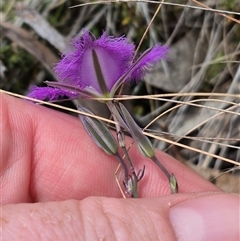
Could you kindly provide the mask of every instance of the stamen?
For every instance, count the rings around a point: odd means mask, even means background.
[[[92,55],[94,66],[94,68],[96,72],[97,77],[99,86],[103,94],[104,95],[110,92],[108,90],[106,84],[101,68],[98,57],[97,56],[96,52],[93,48],[92,50]]]

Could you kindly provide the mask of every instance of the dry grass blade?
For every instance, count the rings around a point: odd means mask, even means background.
[[[217,155],[207,152],[204,151],[199,149],[182,144],[174,141],[169,140],[165,138],[155,135],[152,134],[145,131],[143,133],[147,136],[155,139],[169,143],[173,145],[181,147],[195,152],[199,153],[216,158],[227,162],[236,165],[240,165],[239,162]]]
[[[180,140],[174,141],[170,140],[166,138],[162,137],[159,136],[159,133],[153,134],[147,131],[143,131],[143,133],[147,136],[170,144],[176,146],[196,152],[200,153],[204,155],[212,157],[238,166],[240,166],[240,163],[236,161],[213,154],[209,152],[206,152],[202,150],[182,144],[178,142]],[[40,101],[35,99],[5,91],[4,90],[0,90],[1,92],[17,97],[32,101],[34,101],[40,104],[43,104],[72,112],[79,114],[85,115],[109,123],[115,124],[115,122],[105,118],[103,118],[99,116],[88,114],[87,113],[72,109],[60,106],[59,105],[43,101]],[[185,136],[189,133],[185,133],[187,134],[184,136],[174,136],[176,137],[180,139],[185,138],[189,138],[188,139],[200,141],[213,144],[218,144],[219,146],[219,143],[215,143],[207,140],[205,139],[215,139],[219,141],[221,140],[226,141],[230,141],[230,139],[222,138],[209,138],[201,137],[201,138]],[[228,147],[234,148],[240,150],[240,148],[239,148],[235,146],[231,146],[227,144],[222,144],[223,146]],[[240,141],[239,137],[238,139],[231,139],[231,141]],[[172,136],[170,133],[164,133],[164,134]],[[218,171],[218,175],[222,175],[219,173]],[[223,113],[219,113],[217,115],[221,114]],[[211,175],[212,179],[213,175]],[[207,119],[206,122],[208,121]]]
[[[239,24],[240,22],[240,20],[238,20],[230,16],[227,16],[226,13],[220,12],[222,11],[215,10],[215,14],[216,13],[224,17],[226,17],[226,18]],[[213,11],[213,9],[204,4],[199,2],[200,1],[192,0],[192,2],[194,2],[200,6],[201,6],[206,9],[209,10]]]
[[[224,10],[214,9],[210,8],[205,5],[202,5],[203,7],[194,6],[186,4],[181,4],[177,3],[160,1],[142,0],[107,0],[103,1],[97,1],[84,3],[76,5],[69,7],[72,8],[81,7],[91,5],[101,4],[120,3],[147,3],[160,5],[159,4],[174,6],[185,8],[196,9],[206,11],[210,11],[216,13],[231,14],[240,15],[240,13],[232,11],[228,11]],[[196,2],[200,5],[199,2],[195,1]]]
[[[20,17],[22,21],[27,24],[42,38],[46,40],[60,52],[62,52],[66,49],[66,45],[65,38],[54,28],[48,23],[45,18],[36,11],[28,7],[23,4],[17,4],[16,11],[17,15]]]
[[[34,56],[35,56],[36,59],[40,61],[45,68],[53,75],[55,75],[52,69],[53,66],[57,61],[58,60],[56,56],[52,54],[51,50],[48,48],[46,46],[36,39],[34,35],[23,29],[11,24],[6,22],[2,22],[1,24],[2,28],[2,37],[6,37],[10,39],[18,45],[25,49]]]
[[[56,104],[45,101],[43,101],[36,99],[25,96],[10,92],[0,89],[0,92],[19,98],[34,102],[40,104],[53,107],[67,111],[78,114],[83,115],[100,120],[108,123],[115,124],[117,124],[114,121],[104,118],[103,117],[94,115],[84,112],[70,108],[69,108]]]

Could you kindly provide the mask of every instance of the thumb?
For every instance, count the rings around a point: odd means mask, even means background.
[[[221,194],[207,196],[204,196],[182,202],[175,205],[170,209],[169,215],[170,221],[175,232],[178,241],[183,241],[199,241],[210,240],[208,241],[230,240],[234,241],[240,240],[239,225],[240,201],[239,196],[232,194],[226,194]]]
[[[99,197],[90,197],[81,201],[71,200],[60,202],[6,205],[2,209],[2,233],[3,240],[22,240],[26,241],[31,240],[94,240],[162,240],[200,241],[209,240],[228,240],[235,241],[239,240],[239,198],[237,195],[213,193],[196,193],[194,194],[179,194],[155,198],[133,199],[119,199]]]

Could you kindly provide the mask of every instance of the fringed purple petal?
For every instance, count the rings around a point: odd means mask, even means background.
[[[73,38],[72,45],[75,49],[69,52],[64,55],[62,60],[58,63],[54,69],[60,81],[69,84],[79,87],[83,89],[87,86],[90,86],[95,89],[101,93],[101,89],[98,82],[94,67],[92,55],[92,49],[96,52],[104,79],[109,92],[114,84],[120,76],[124,74],[128,68],[134,53],[134,44],[128,44],[127,38],[123,37],[115,38],[110,36],[106,36],[105,32],[99,39],[95,39],[95,37],[91,36],[89,32],[85,31],[82,37]]]
[[[126,72],[133,57],[134,53],[135,46],[133,43],[129,44],[127,38],[123,37],[121,37],[115,38],[110,36],[108,37],[107,38],[106,33],[104,33],[99,39],[95,41],[97,52],[103,73],[109,92],[117,80]]]
[[[144,75],[150,71],[150,69],[154,67],[154,65],[162,59],[166,58],[166,55],[168,51],[168,46],[164,45],[165,46],[161,46],[158,44],[151,49],[149,53],[148,53],[138,62],[134,68],[135,69],[127,79],[128,81],[133,80],[139,81]],[[135,63],[131,64],[134,65],[134,64]]]
[[[62,59],[54,68],[59,80],[58,86],[53,86],[57,89],[51,88],[35,89],[30,92],[31,96],[40,99],[54,100],[65,96],[73,98],[79,94],[79,97],[89,97],[93,96],[98,97],[105,96],[113,96],[116,90],[122,83],[133,80],[139,80],[160,60],[165,57],[168,50],[168,46],[163,46],[157,45],[151,49],[146,50],[141,56],[132,63],[132,59],[134,55],[134,49],[135,47],[133,43],[128,43],[127,37],[120,37],[116,38],[111,36],[106,36],[105,31],[100,38],[96,39],[95,36],[85,30],[82,37],[79,36],[72,40],[71,46],[71,50],[62,55]],[[71,93],[71,89],[77,89]]]
[[[54,101],[64,99],[73,99],[77,97],[79,95],[76,93],[67,91],[60,89],[49,87],[43,87],[31,86],[29,92],[27,96],[33,98],[40,100],[49,101]]]

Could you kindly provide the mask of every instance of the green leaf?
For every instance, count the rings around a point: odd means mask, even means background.
[[[106,126],[100,121],[96,119],[86,116],[82,115],[78,115],[86,131],[96,144],[98,146],[102,149],[108,154],[111,155],[115,155],[117,154],[118,146],[116,141],[112,134]],[[77,106],[79,110],[89,114],[94,114],[85,108],[80,106]]]
[[[121,127],[125,128],[131,135],[136,142],[139,148],[139,149],[143,155],[150,158],[154,156],[155,156],[155,152],[151,142],[150,141],[142,132],[141,128],[138,126],[132,117],[123,104],[119,103],[108,103],[108,106],[111,112],[115,117]]]
[[[175,174],[171,174],[170,177],[169,181],[170,183],[170,187],[172,194],[178,193],[178,185],[176,177],[173,175]]]
[[[150,158],[154,156],[155,156],[155,152],[151,142],[150,141],[147,137],[143,134],[141,129],[136,123],[126,108],[123,104],[119,103],[119,105],[122,117],[126,124],[128,128],[127,130],[129,131],[133,138],[136,142],[139,148],[143,155]]]

